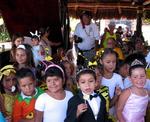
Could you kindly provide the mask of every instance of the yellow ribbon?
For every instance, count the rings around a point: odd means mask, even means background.
[[[14,69],[13,65],[8,65],[4,66],[1,70],[0,68],[0,81],[2,79],[3,75],[5,76],[9,76],[11,72],[12,73],[16,73],[15,69]]]
[[[97,66],[97,62],[95,61],[93,62],[88,62],[88,66]]]
[[[47,61],[51,61],[53,58],[50,56],[46,56],[45,59]]]

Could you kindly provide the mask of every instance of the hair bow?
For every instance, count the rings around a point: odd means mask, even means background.
[[[16,73],[15,69],[14,69],[13,65],[7,65],[3,67],[0,71],[0,80],[2,80],[2,77],[5,76],[9,76],[11,72],[12,73]]]
[[[91,66],[97,66],[97,62],[95,61],[93,62],[89,61],[88,64],[89,68]]]

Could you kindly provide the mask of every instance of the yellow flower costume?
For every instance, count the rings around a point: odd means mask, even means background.
[[[15,98],[15,95],[6,93],[0,93],[0,97],[1,97],[4,103],[4,107],[5,111],[4,109],[4,115],[7,116],[11,116],[12,112],[12,106],[14,102]],[[8,76],[12,73],[14,73],[15,75],[16,72],[13,66],[14,65],[8,65],[4,66],[1,70],[0,68],[0,82],[5,82],[3,81],[2,81],[4,76]],[[2,86],[2,83],[1,84]]]

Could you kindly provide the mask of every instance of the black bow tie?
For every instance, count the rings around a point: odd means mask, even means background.
[[[95,95],[90,95],[90,100],[92,100],[94,98],[98,97],[98,94],[93,94]]]

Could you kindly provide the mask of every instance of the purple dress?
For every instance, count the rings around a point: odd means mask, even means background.
[[[139,96],[133,93],[132,92],[130,88],[131,94],[128,99],[125,105],[122,113],[126,122],[145,122],[144,117],[145,116],[148,103],[148,98],[149,98],[148,94],[145,96]]]

